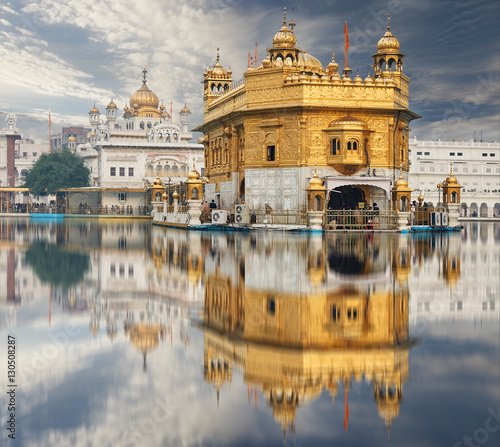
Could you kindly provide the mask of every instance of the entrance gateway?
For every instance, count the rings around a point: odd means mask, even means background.
[[[390,179],[386,178],[360,177],[325,177],[325,186],[329,192],[329,196],[326,208],[336,210],[346,208],[359,208],[359,204],[366,202],[368,198],[373,204],[378,202],[378,206],[384,207],[384,201],[386,204],[390,196],[390,192],[391,184]],[[370,187],[379,188],[379,193],[370,195],[370,197],[366,197],[366,187]]]

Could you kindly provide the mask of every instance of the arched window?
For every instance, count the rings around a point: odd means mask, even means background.
[[[357,141],[355,140],[349,140],[347,146],[347,150],[351,150],[356,151],[357,149]]]
[[[144,122],[141,121],[140,123],[140,127],[138,127],[142,130],[144,130],[145,126],[144,128],[145,125]]]
[[[151,129],[152,125],[151,122],[148,122],[147,125],[147,129]]]
[[[455,191],[451,193],[451,203],[457,203],[457,194]]]
[[[336,138],[335,138],[331,140],[331,155],[340,155],[340,140]]]
[[[169,167],[168,162],[164,167],[164,171],[165,175],[170,174],[170,165]]]

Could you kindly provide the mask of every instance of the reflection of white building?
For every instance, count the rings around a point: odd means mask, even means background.
[[[443,182],[450,171],[450,163],[453,163],[453,172],[462,188],[461,193],[461,202],[469,207],[471,215],[474,208],[479,216],[500,216],[500,144],[496,142],[456,141],[419,141],[415,137],[409,140],[410,151],[409,156],[411,167],[409,174],[409,187],[413,189],[413,196],[416,201],[420,189],[426,201],[436,204],[443,198],[438,196],[437,184]]]
[[[89,113],[89,119],[92,130],[90,134],[89,143],[77,145],[74,139],[68,143],[71,149],[81,156],[91,171],[91,186],[110,188],[143,188],[145,184],[152,184],[157,174],[167,184],[175,184],[185,181],[194,161],[197,170],[203,173],[204,163],[203,145],[189,142],[193,135],[188,130],[191,112],[185,105],[180,112],[180,127],[172,122],[172,118],[158,98],[146,85],[146,69],[144,68],[143,86],[130,97],[130,106],[124,106],[124,122],[118,121],[118,109],[113,100],[106,106],[106,119],[102,120],[99,110],[94,106]]]
[[[412,274],[409,278],[410,300],[410,321],[418,326],[424,322],[443,321],[465,321],[476,322],[500,319],[500,285],[498,280],[500,273],[500,250],[498,243],[500,236],[500,226],[496,224],[482,224],[470,223],[465,226],[463,233],[443,236],[437,236],[424,247],[424,241],[413,239],[411,248],[413,260]]]

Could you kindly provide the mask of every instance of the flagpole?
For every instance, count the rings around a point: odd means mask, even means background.
[[[256,40],[255,49],[255,57],[254,62],[255,64],[255,68],[257,68],[257,42]]]
[[[173,100],[171,100],[170,115],[171,123],[173,122],[172,109]]]
[[[49,107],[49,153],[51,153],[51,112]]]
[[[348,30],[347,25],[347,18],[345,21],[345,26],[344,30],[345,36],[345,68],[349,67],[348,66],[347,61],[347,54],[349,46]]]

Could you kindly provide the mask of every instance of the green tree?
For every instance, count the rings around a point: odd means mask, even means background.
[[[68,149],[61,152],[55,152],[48,154],[43,154],[28,173],[23,187],[30,188],[31,192],[37,195],[53,194],[61,189],[73,187],[84,187],[89,186],[89,170],[84,164],[82,159]]]

